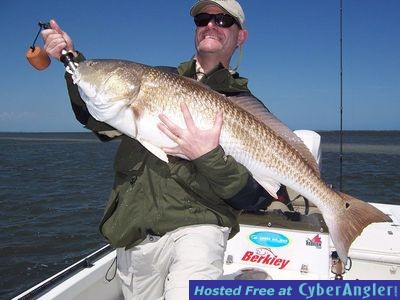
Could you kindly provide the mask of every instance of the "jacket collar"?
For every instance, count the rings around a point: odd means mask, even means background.
[[[226,94],[228,93],[249,92],[247,85],[248,83],[248,78],[240,77],[237,72],[233,73],[233,74],[220,63],[211,71],[207,74],[204,75],[200,81],[208,86],[212,89],[218,92]],[[192,60],[185,62],[181,63],[178,67],[178,73],[183,76],[188,77],[195,79],[197,78],[196,73],[196,62],[193,58]]]

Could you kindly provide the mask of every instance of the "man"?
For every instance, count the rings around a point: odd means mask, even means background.
[[[151,154],[138,142],[126,136],[121,136],[121,143],[115,158],[115,181],[100,227],[101,232],[110,243],[117,248],[117,265],[123,293],[126,299],[188,299],[189,279],[217,279],[221,277],[226,240],[238,232],[238,216],[241,209],[266,207],[271,200],[267,193],[257,184],[244,166],[225,154],[218,142],[223,122],[222,112],[217,114],[214,126],[208,130],[200,130],[193,122],[184,102],[181,107],[188,128],[179,128],[164,115],[160,115],[159,129],[178,142],[178,147],[164,150],[170,155],[183,154],[191,160],[186,160],[171,156],[167,164]],[[231,58],[236,49],[244,44],[248,34],[244,27],[245,16],[239,3],[234,0],[199,1],[194,4],[190,12],[196,24],[195,40],[196,54],[192,60],[181,64],[178,68],[167,68],[172,72],[199,80],[213,89],[235,99],[249,98],[265,111],[261,103],[253,97],[247,87],[247,80],[229,68]],[[96,133],[101,140],[109,140],[119,134],[111,127],[94,119],[89,113],[69,75],[65,74],[74,114],[80,122]],[[51,28],[42,32],[47,53],[58,59],[63,48],[73,53],[77,63],[85,58],[74,47],[71,39],[52,19]]]

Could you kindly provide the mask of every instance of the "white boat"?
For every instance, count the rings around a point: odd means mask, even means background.
[[[356,279],[375,280],[400,280],[400,205],[372,204],[392,217],[394,223],[377,223],[369,225],[353,243],[350,249],[349,256],[351,262],[344,268],[332,255],[335,250],[324,225],[322,217],[319,213],[312,213],[308,215],[301,215],[299,220],[288,220],[289,213],[284,214],[281,210],[272,210],[262,213],[243,214],[241,220],[241,232],[229,241],[225,256],[224,275],[223,279],[241,280],[249,279],[312,280]],[[115,276],[115,263],[116,251],[107,245],[92,254],[12,299],[84,299],[88,300],[109,299],[123,299],[117,276]],[[300,215],[291,213],[297,217]]]

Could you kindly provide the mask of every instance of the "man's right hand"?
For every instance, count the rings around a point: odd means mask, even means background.
[[[72,40],[66,32],[62,31],[58,25],[55,20],[50,20],[50,29],[42,30],[41,34],[44,41],[44,49],[48,55],[53,57],[59,60],[61,55],[61,51],[64,49],[68,51],[68,52],[72,52],[74,56],[78,56],[74,48]]]

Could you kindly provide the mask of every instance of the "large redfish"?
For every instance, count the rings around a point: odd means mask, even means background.
[[[346,261],[350,245],[366,226],[374,222],[391,222],[390,218],[372,205],[332,189],[322,181],[315,161],[302,143],[288,128],[267,112],[259,108],[254,99],[241,98],[236,102],[216,92],[193,80],[141,64],[118,60],[89,60],[80,63],[73,75],[74,82],[78,85],[81,97],[85,102],[91,115],[98,120],[109,124],[119,131],[139,141],[150,151],[164,161],[169,160],[161,148],[176,146],[175,142],[171,140],[157,128],[161,111],[178,125],[184,128],[185,124],[179,103],[186,102],[197,126],[204,129],[212,127],[217,112],[222,110],[224,118],[220,142],[226,154],[232,156],[239,162],[246,166],[253,176],[270,194],[275,196],[280,184],[284,184],[311,201],[319,208],[328,227],[332,240],[341,259]]]

